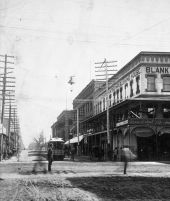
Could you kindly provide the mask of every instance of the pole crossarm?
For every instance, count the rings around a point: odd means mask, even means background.
[[[6,83],[17,83],[14,81],[6,81]],[[0,82],[4,83],[3,82],[5,81],[1,81],[0,79]]]
[[[8,57],[11,58],[16,58],[14,56],[6,55],[1,55],[0,56],[1,57],[5,57],[6,56],[8,59]]]
[[[0,62],[3,63],[10,64],[14,64],[14,62],[1,61]]]
[[[7,69],[16,69],[12,67],[11,67],[7,67]],[[4,69],[4,67],[0,66],[0,69]],[[7,74],[11,73],[12,72],[8,72]]]
[[[105,59],[104,58],[104,63],[114,63],[118,61],[108,61]],[[103,64],[103,62],[95,62],[95,64]]]
[[[109,72],[118,71],[116,70],[112,69],[114,70],[106,70]],[[97,72],[105,72],[105,70],[97,70],[99,71],[94,71]]]
[[[105,81],[105,86],[104,85],[103,88],[105,87],[106,94],[106,107],[107,111],[106,109],[107,121],[107,142],[110,146],[111,140],[110,131],[109,114],[109,85],[110,87],[109,79],[112,78],[108,76],[113,76],[115,71],[116,71],[118,70],[114,69],[117,65],[112,64],[118,62],[114,60],[112,61],[108,61],[107,62],[106,57],[103,62],[97,62],[95,63],[96,64],[101,66],[96,66],[94,67],[100,70],[96,70],[95,73],[99,73],[101,74],[96,74],[96,77],[100,77],[100,79],[96,79],[100,81]]]

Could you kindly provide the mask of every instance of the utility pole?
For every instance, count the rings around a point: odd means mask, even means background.
[[[0,93],[1,91],[0,98],[1,102],[2,100],[1,107],[1,125],[3,130],[4,124],[4,118],[7,118],[8,120],[8,133],[6,133],[8,137],[8,146],[9,144],[8,150],[9,152],[10,146],[10,125],[11,105],[6,112],[6,105],[5,105],[9,100],[10,106],[12,100],[16,100],[13,98],[14,96],[15,95],[10,93],[16,92],[10,87],[14,87],[12,84],[16,82],[10,79],[14,79],[16,78],[12,76],[8,76],[8,74],[12,73],[14,73],[10,71],[15,68],[12,67],[7,65],[10,64],[15,64],[12,62],[8,60],[11,58],[15,58],[12,56],[4,55],[0,55],[0,71],[2,68],[3,72],[4,73],[0,73]],[[5,133],[2,132],[1,136],[0,153],[1,151],[0,160],[2,160],[3,152],[3,143],[5,142],[3,138]],[[3,65],[5,66],[1,66],[1,63],[5,64]],[[7,149],[7,143],[6,145],[6,151]],[[7,116],[7,117],[5,116],[6,114]],[[7,113],[8,110],[8,115]],[[11,85],[8,85],[9,84]]]
[[[4,63],[4,67],[0,67],[1,68],[5,69],[4,70],[3,74],[0,74],[1,75],[3,75],[3,77],[0,77],[1,78],[4,80],[0,80],[0,83],[2,83],[2,90],[1,89],[0,91],[2,91],[2,103],[1,116],[1,124],[3,124],[4,114],[5,105],[5,101],[8,100],[13,100],[11,99],[10,98],[10,97],[14,96],[15,95],[13,95],[9,93],[10,94],[6,94],[7,90],[8,92],[12,92],[15,90],[7,89],[7,83],[10,83],[11,84],[16,82],[12,81],[7,79],[15,79],[15,77],[10,77],[6,75],[14,72],[7,72],[7,70],[15,69],[12,67],[8,67],[7,64],[14,64],[13,62],[9,62],[8,59],[9,58],[14,58],[13,56],[1,55],[0,54],[0,58],[3,57],[4,57],[4,61],[2,61],[0,60],[1,63]],[[6,96],[10,96],[9,97],[8,99],[6,97]]]
[[[9,114],[8,127],[8,151],[10,154],[10,150],[11,138],[10,140],[11,136],[10,133],[11,119],[11,104],[10,102],[9,110]]]
[[[77,151],[77,155],[79,155],[79,108],[77,108],[77,132],[78,144]]]
[[[116,61],[108,61],[107,62],[106,57],[103,62],[98,62],[94,64],[99,66],[95,66],[96,77],[101,77],[96,79],[96,80],[100,81],[104,81],[106,86],[105,91],[106,89],[106,115],[107,117],[106,116],[107,136],[107,150],[110,147],[111,141],[110,129],[109,116],[109,78],[115,74],[115,73],[113,72],[118,70],[114,69],[117,65],[114,65],[115,62],[118,62]]]

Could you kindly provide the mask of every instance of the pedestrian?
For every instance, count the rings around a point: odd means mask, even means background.
[[[122,160],[124,163],[124,174],[128,173],[127,172],[128,163],[130,160],[134,160],[136,157],[136,155],[132,153],[132,151],[128,148],[130,147],[126,147],[122,148]]]
[[[111,147],[109,145],[108,150],[108,154],[107,152],[108,156],[108,158],[111,162],[113,158],[113,151]]]
[[[53,160],[53,148],[52,150],[53,146],[54,145],[50,144],[48,150],[47,156],[48,162],[48,171],[51,172],[51,168]]]
[[[124,173],[125,175],[127,171],[128,161],[128,148],[122,148],[122,152],[121,156],[122,154],[121,158],[124,163]]]
[[[75,152],[75,148],[73,146],[71,149],[71,158],[73,162],[74,160]]]
[[[118,155],[118,147],[115,147],[114,152],[113,150],[113,155],[114,161],[117,161]]]

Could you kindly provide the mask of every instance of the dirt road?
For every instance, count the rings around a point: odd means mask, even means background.
[[[133,162],[129,164],[127,175],[123,175],[123,164],[120,162],[81,162],[77,161],[73,162],[68,160],[62,161],[55,161],[52,166],[52,173],[43,174],[43,167],[47,165],[47,161],[44,161],[43,166],[38,167],[36,174],[32,174],[32,169],[35,163],[32,159],[28,157],[25,151],[20,158],[19,162],[14,158],[9,161],[3,162],[0,163],[0,200],[71,200],[77,200],[81,201],[92,200],[147,200],[170,200],[170,164],[166,163],[146,162]]]

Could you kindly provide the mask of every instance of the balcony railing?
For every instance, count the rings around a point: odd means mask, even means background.
[[[133,118],[129,118],[129,119],[116,123],[116,127],[122,126],[127,124],[134,125],[145,125],[150,124],[166,126],[170,126],[170,121],[169,117],[168,119],[157,119],[159,118],[151,119],[143,119]]]

